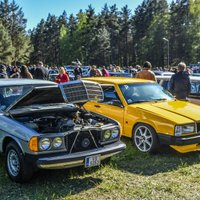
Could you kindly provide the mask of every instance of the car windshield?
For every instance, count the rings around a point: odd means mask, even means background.
[[[4,111],[6,109],[11,105],[22,97],[22,96],[33,88],[33,86],[29,85],[25,85],[27,86],[12,86],[0,87],[0,110]]]
[[[140,83],[136,84],[123,84],[119,86],[126,101],[129,104],[137,103],[146,102],[156,101],[169,100],[173,99],[173,96],[171,94],[158,84],[154,83]]]

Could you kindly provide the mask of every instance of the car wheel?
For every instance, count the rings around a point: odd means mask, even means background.
[[[18,182],[20,183],[28,181],[32,177],[33,171],[31,165],[27,162],[26,161],[23,154],[21,150],[15,142],[12,142],[7,145],[5,155],[5,164],[6,170],[9,176],[14,182]]]
[[[141,123],[136,125],[133,131],[133,141],[138,150],[140,150],[142,152],[148,153],[147,152],[151,153],[156,152],[156,151],[159,147],[159,143],[156,132],[155,131],[152,127],[146,124]]]

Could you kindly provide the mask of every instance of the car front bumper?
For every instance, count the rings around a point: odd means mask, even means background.
[[[89,156],[100,155],[100,159],[103,160],[121,152],[122,151],[126,148],[126,145],[120,141],[117,142],[109,145],[107,145],[101,148],[75,153],[68,154],[60,156],[61,155],[54,156],[50,156],[50,155],[45,157],[39,158],[38,159],[36,162],[37,167],[43,169],[60,169],[69,168],[73,167],[80,166],[84,165],[85,161],[85,158]]]
[[[162,134],[158,134],[158,137],[161,144],[173,145],[180,146],[193,144],[200,143],[200,135],[184,136],[179,137],[173,136]]]
[[[177,151],[181,153],[185,153],[193,151],[199,151],[200,149],[200,135],[185,136],[179,137],[171,136],[163,134],[158,134],[158,137],[161,144],[164,144],[169,145]]]

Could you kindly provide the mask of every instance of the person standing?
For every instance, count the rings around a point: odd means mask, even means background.
[[[65,67],[61,67],[59,73],[60,74],[56,77],[55,82],[58,83],[62,83],[70,81],[69,77],[64,68]]]
[[[98,76],[97,75],[97,70],[95,65],[92,65],[91,68],[89,76],[92,77]]]
[[[27,66],[26,65],[22,65],[21,68],[21,74],[20,72],[21,78],[33,79],[32,75],[29,71]]]
[[[48,70],[43,66],[43,62],[40,61],[36,67],[35,71],[34,72],[34,79],[48,80]]]
[[[102,76],[108,77],[109,76],[110,76],[109,72],[104,65],[102,68]]]
[[[77,80],[81,78],[82,76],[82,70],[80,66],[81,64],[79,60],[77,58],[75,63],[74,61],[75,65],[75,67],[74,72],[75,80]]]
[[[149,80],[156,81],[156,79],[155,75],[153,71],[151,71],[152,66],[150,62],[146,61],[143,66],[143,70],[137,73],[135,77],[136,78],[146,79]]]
[[[12,71],[12,75],[11,73],[10,78],[20,78],[20,69],[16,66],[15,65]]]
[[[189,74],[186,70],[186,64],[184,62],[180,62],[178,65],[178,72],[171,77],[170,82],[170,89],[169,89],[172,94],[177,98],[175,99],[182,100],[186,100],[188,96],[190,93],[191,89],[191,85],[190,81]]]
[[[0,78],[8,78],[8,76],[6,72],[6,66],[2,64],[0,64]]]

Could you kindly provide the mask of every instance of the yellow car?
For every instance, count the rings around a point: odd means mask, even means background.
[[[167,144],[179,152],[184,153],[192,151],[200,150],[200,107],[185,101],[179,101],[173,98],[171,94],[165,90],[158,84],[154,82],[140,79],[116,77],[93,77],[89,78],[86,78],[86,80],[94,81],[100,83],[104,92],[104,102],[89,102],[84,105],[84,107],[92,112],[98,113],[112,118],[120,122],[122,129],[122,135],[128,137],[132,138],[133,141],[138,149],[143,152],[155,152],[161,144]]]

